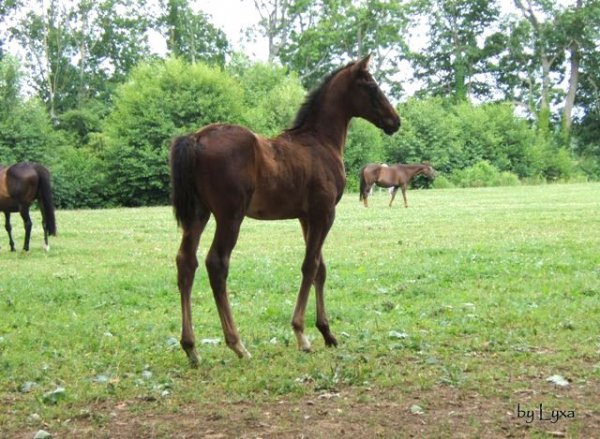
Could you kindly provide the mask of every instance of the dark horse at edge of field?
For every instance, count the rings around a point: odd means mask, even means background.
[[[48,235],[56,235],[56,225],[49,171],[41,164],[24,162],[5,167],[0,164],[0,209],[5,215],[5,227],[9,237],[11,251],[15,251],[15,244],[11,232],[10,213],[19,212],[24,222],[25,230],[24,250],[28,252],[32,226],[29,210],[32,203],[37,199],[41,210],[44,235],[45,251],[49,250]]]
[[[292,322],[299,349],[310,352],[311,345],[304,333],[305,310],[311,286],[316,288],[316,324],[327,346],[337,346],[337,341],[330,330],[325,308],[324,293],[326,270],[321,249],[335,217],[335,207],[341,198],[345,184],[345,171],[342,157],[349,123],[353,117],[362,117],[391,135],[400,128],[400,118],[368,71],[369,56],[333,72],[309,95],[297,114],[293,127],[270,140],[239,126],[222,124],[209,125],[194,133],[173,139],[170,156],[173,206],[176,218],[182,229],[182,239],[176,259],[182,310],[182,329],[181,344],[193,368],[200,362],[195,348],[190,295],[198,262],[196,254],[200,237],[211,214],[216,218],[216,231],[205,261],[226,344],[241,358],[250,356],[240,339],[229,305],[226,283],[231,255],[244,217],[266,220],[299,219],[306,247],[302,270],[302,277]]]
[[[391,198],[388,206],[391,207],[398,189],[401,189],[404,201],[405,208],[407,208],[406,190],[408,185],[413,178],[420,174],[432,179],[435,178],[436,172],[430,164],[425,163],[419,164],[398,164],[389,166],[384,164],[368,164],[362,167],[359,174],[360,184],[360,188],[359,201],[363,201],[365,207],[368,207],[368,197],[373,185],[386,188],[393,188],[391,192]]]

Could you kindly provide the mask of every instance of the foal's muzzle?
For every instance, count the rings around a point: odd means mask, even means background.
[[[388,135],[392,135],[393,134],[397,131],[399,130],[401,124],[399,115],[394,117],[388,117],[384,119],[382,128],[384,132]]]

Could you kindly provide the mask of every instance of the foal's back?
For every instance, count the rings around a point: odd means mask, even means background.
[[[306,215],[312,204],[338,201],[342,193],[345,182],[343,163],[339,157],[328,152],[327,147],[316,145],[309,134],[285,132],[274,138],[268,139],[240,126],[225,124],[212,124],[192,135],[196,151],[193,165],[197,172],[196,188],[204,205],[216,216],[230,215],[232,209],[238,209],[237,214],[265,220],[298,218]]]

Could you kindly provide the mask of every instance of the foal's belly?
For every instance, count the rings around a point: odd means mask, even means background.
[[[292,196],[287,196],[283,193],[269,193],[260,191],[256,191],[253,195],[246,214],[248,216],[255,219],[268,220],[291,219],[300,217],[302,212],[302,202],[296,199]]]

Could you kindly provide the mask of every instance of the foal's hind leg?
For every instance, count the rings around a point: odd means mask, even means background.
[[[31,236],[32,224],[28,207],[20,207],[20,214],[23,220],[25,229],[24,251],[29,251],[30,237]]]
[[[195,347],[195,340],[192,323],[191,300],[191,292],[198,263],[196,254],[201,234],[210,216],[206,215],[189,226],[184,226],[182,239],[176,259],[178,274],[178,285],[181,297],[182,319],[182,333],[180,343],[187,355],[190,363],[192,367],[197,367],[199,362],[198,356]]]
[[[229,268],[230,255],[237,241],[239,231],[243,217],[233,218],[224,215],[217,219],[217,224],[214,239],[205,261],[213,293],[227,346],[233,350],[240,358],[251,356],[242,343],[232,315],[227,293],[226,284]]]
[[[12,235],[12,227],[10,221],[10,212],[5,212],[5,228],[8,234],[9,238],[9,240],[10,248],[12,252],[16,251],[15,246],[15,244]]]

